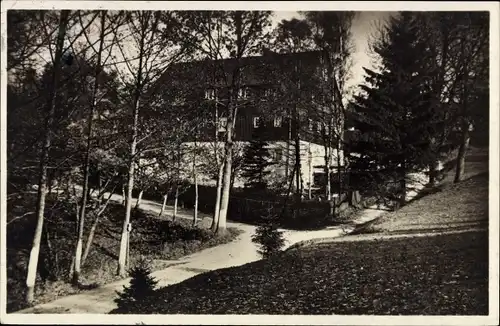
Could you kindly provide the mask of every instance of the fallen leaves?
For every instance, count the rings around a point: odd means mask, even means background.
[[[158,290],[154,298],[145,303],[145,310],[136,313],[185,314],[341,314],[412,315],[416,314],[439,315],[479,315],[488,313],[488,237],[486,232],[470,232],[436,237],[386,240],[371,244],[351,242],[319,245],[281,254],[270,259],[202,274],[178,284]]]

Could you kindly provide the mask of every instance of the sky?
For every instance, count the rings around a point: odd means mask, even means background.
[[[363,67],[370,68],[374,67],[368,54],[368,41],[370,36],[373,32],[377,22],[382,21],[391,16],[391,12],[379,11],[359,11],[354,19],[351,32],[355,49],[353,55],[352,77],[346,85],[348,87],[357,85],[363,82]],[[274,17],[274,23],[275,25],[283,19],[300,18],[299,12],[293,11],[276,11]]]
[[[348,80],[346,84],[347,88],[355,86],[363,82],[363,67],[372,68],[372,62],[367,52],[368,48],[368,42],[369,38],[372,33],[377,22],[388,18],[391,14],[391,12],[383,11],[357,11],[352,26],[352,36],[355,49],[352,57],[353,63],[350,80]],[[274,28],[282,19],[301,18],[297,11],[274,11],[273,24]],[[91,39],[97,37],[97,31],[89,32]],[[83,37],[81,41],[85,41]]]

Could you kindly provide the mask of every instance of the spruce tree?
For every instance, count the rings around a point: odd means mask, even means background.
[[[282,231],[278,230],[278,225],[279,217],[269,211],[268,211],[266,215],[262,216],[263,222],[256,230],[254,235],[252,235],[252,242],[256,244],[259,248],[258,253],[265,259],[270,257],[280,252],[285,244],[285,239]]]
[[[151,269],[149,263],[144,259],[140,259],[134,267],[129,271],[129,275],[131,278],[129,287],[124,287],[123,292],[117,292],[118,296],[114,301],[118,306],[115,312],[141,313],[141,304],[145,299],[154,294],[155,288],[158,282],[151,274]]]
[[[413,13],[405,12],[399,16],[391,19],[382,38],[374,45],[374,50],[381,60],[380,72],[366,69],[365,84],[360,86],[364,94],[355,95],[352,105],[353,124],[358,133],[348,146],[348,150],[351,155],[351,168],[358,171],[363,187],[386,199],[394,199],[398,205],[405,202],[408,174],[425,169],[428,165],[432,155],[431,140],[434,136],[439,124],[433,111],[430,78],[434,72],[429,60],[428,46],[418,29],[419,25]]]
[[[246,180],[245,187],[253,189],[264,189],[268,186],[265,178],[271,173],[267,168],[273,164],[271,156],[268,148],[268,144],[265,140],[266,132],[265,125],[261,122],[254,130],[251,141],[244,150],[242,168],[242,175]]]

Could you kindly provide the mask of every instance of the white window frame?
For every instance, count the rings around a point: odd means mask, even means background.
[[[216,93],[214,88],[209,88],[205,90],[205,99],[210,100],[214,100],[216,97],[215,93]]]
[[[275,88],[266,88],[264,94],[265,97],[268,98],[276,98],[277,94],[277,89]]]
[[[281,116],[277,117],[275,117],[274,120],[274,127],[278,128],[282,127],[283,120]]]
[[[238,98],[243,99],[247,99],[248,97],[248,87],[242,87],[238,89]]]
[[[258,128],[261,121],[261,117],[257,116],[256,116],[254,117],[253,118],[253,128]]]
[[[218,122],[217,131],[220,132],[225,132],[227,127],[227,117],[220,117],[218,118]]]

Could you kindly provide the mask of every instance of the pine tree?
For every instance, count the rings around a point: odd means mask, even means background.
[[[265,140],[266,131],[264,123],[259,123],[258,127],[254,131],[252,139],[249,144],[244,150],[242,166],[242,175],[246,180],[245,187],[255,189],[265,189],[267,185],[265,177],[271,173],[267,168],[274,164],[271,159],[271,156],[268,148],[268,144]]]
[[[273,213],[268,212],[267,216],[263,216],[264,222],[256,229],[255,233],[252,237],[252,242],[258,245],[260,249],[258,251],[262,256],[265,259],[270,257],[281,251],[281,250],[285,244],[285,240],[283,234],[283,232],[278,230],[277,224],[278,216],[271,214]]]
[[[125,311],[132,313],[139,309],[140,303],[153,294],[158,281],[151,275],[151,269],[149,263],[142,259],[128,272],[131,278],[129,287],[124,286],[123,292],[117,292],[118,296],[114,301],[118,306],[117,311]]]
[[[429,47],[419,33],[418,24],[413,14],[404,12],[398,17],[391,19],[384,36],[373,48],[381,59],[381,72],[366,69],[365,84],[360,87],[366,93],[355,96],[353,103],[353,125],[358,131],[357,136],[350,144],[348,150],[351,155],[351,168],[359,172],[363,186],[386,199],[394,199],[398,205],[405,203],[408,173],[424,170],[428,165],[433,154],[431,147],[431,140],[435,134],[439,124],[433,111],[430,78],[434,73],[427,51]]]

